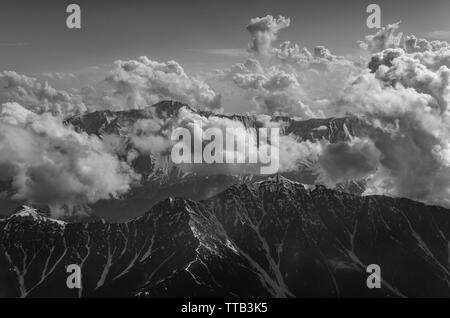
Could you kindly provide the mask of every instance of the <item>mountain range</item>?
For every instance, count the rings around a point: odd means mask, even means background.
[[[102,220],[85,223],[68,223],[42,216],[38,210],[24,206],[7,218],[0,221],[0,296],[17,297],[223,297],[449,297],[450,261],[450,215],[447,209],[415,202],[411,200],[378,196],[359,196],[318,186],[311,187],[277,176],[258,182],[247,182],[235,185],[223,192],[206,200],[194,201],[181,198],[168,198],[158,203],[142,216],[124,223],[109,223]],[[76,264],[82,268],[82,289],[70,289],[66,287],[66,266]],[[366,284],[367,275],[366,269],[369,264],[378,264],[381,269],[381,289],[369,289]]]
[[[51,218],[47,207],[25,205],[10,198],[12,191],[7,181],[1,185],[2,195],[0,225],[0,297],[312,297],[450,297],[450,210],[436,206],[430,206],[407,199],[382,196],[360,196],[364,190],[364,180],[339,185],[332,189],[310,184],[307,176],[293,173],[269,177],[221,175],[212,176],[184,175],[174,170],[157,171],[153,163],[154,157],[141,155],[135,159],[133,168],[145,177],[141,185],[122,198],[101,201],[90,205],[91,216],[87,218],[58,220]],[[77,130],[102,137],[107,134],[124,135],[124,131],[138,120],[173,117],[184,107],[205,117],[216,116],[242,122],[244,126],[257,128],[260,123],[254,115],[227,115],[195,110],[184,104],[166,101],[141,110],[93,112],[66,119],[66,123]],[[275,115],[272,120],[283,123],[283,134],[292,134],[303,140],[325,139],[333,143],[364,135],[367,128],[363,120],[357,117],[299,120]],[[71,264],[79,265],[82,271],[82,289],[68,289],[66,267]],[[381,289],[367,288],[367,268],[371,263],[381,267]]]
[[[223,174],[202,176],[193,173],[187,174],[168,164],[162,168],[155,168],[155,157],[151,154],[139,154],[134,160],[132,164],[133,169],[143,176],[139,187],[132,188],[125,196],[118,199],[103,200],[81,207],[90,215],[94,214],[98,216],[114,222],[123,222],[143,214],[153,205],[169,196],[177,196],[195,200],[202,200],[227,189],[234,184],[248,180],[258,181],[263,179],[255,175],[227,175]],[[137,109],[122,111],[98,111],[75,116],[66,119],[65,124],[70,125],[80,132],[96,135],[100,137],[107,135],[115,135],[127,140],[128,131],[137,121],[158,118],[166,119],[177,115],[181,108],[185,108],[192,112],[205,117],[215,116],[241,122],[246,127],[258,128],[261,124],[256,115],[228,115],[193,109],[188,105],[179,102],[169,101],[164,101],[143,109]],[[352,116],[336,118],[297,120],[281,116],[273,116],[272,120],[282,123],[282,134],[291,134],[302,140],[314,140],[325,139],[333,143],[350,139],[354,136],[362,136],[367,128],[363,120]],[[28,204],[28,202],[19,202],[11,197],[15,194],[10,183],[6,181],[0,184],[0,214],[8,215],[20,204]],[[312,176],[306,171],[282,174],[287,178],[304,183],[313,183],[316,176]],[[364,190],[364,184],[359,181],[338,185],[338,190],[361,194]],[[49,207],[42,206],[36,206],[45,213],[49,213]]]

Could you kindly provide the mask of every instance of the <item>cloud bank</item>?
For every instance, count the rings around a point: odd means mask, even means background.
[[[126,162],[119,159],[117,155],[111,152],[104,141],[95,136],[75,132],[70,126],[63,125],[59,118],[47,113],[40,115],[34,113],[15,103],[4,103],[0,107],[0,180],[10,180],[15,191],[14,198],[32,203],[49,205],[55,215],[62,213],[64,207],[81,205],[112,198],[116,198],[128,191],[134,182],[138,181],[139,177]]]
[[[422,39],[399,33],[400,23],[390,24],[360,41],[361,57],[339,57],[322,45],[309,50],[289,41],[277,44],[278,34],[291,25],[291,19],[281,16],[277,18],[269,16],[252,18],[247,26],[249,34],[248,57],[240,63],[200,76],[188,75],[180,64],[174,61],[160,62],[144,57],[133,60],[115,62],[105,79],[96,85],[78,90],[58,90],[34,78],[11,71],[0,72],[0,100],[2,104],[0,122],[0,175],[2,180],[11,179],[17,198],[53,206],[85,204],[126,194],[142,177],[132,169],[133,160],[142,155],[167,155],[171,148],[170,133],[179,126],[194,129],[194,123],[201,123],[204,128],[213,127],[225,130],[227,126],[246,129],[239,142],[256,137],[241,122],[207,113],[197,113],[185,108],[171,118],[152,117],[138,120],[122,129],[123,136],[92,136],[78,132],[63,123],[65,117],[101,109],[118,110],[141,109],[165,99],[178,100],[200,109],[223,111],[225,97],[233,96],[239,101],[253,106],[251,112],[261,126],[284,125],[273,118],[282,115],[297,119],[322,118],[332,116],[357,116],[364,127],[360,136],[352,136],[349,132],[346,139],[332,144],[326,140],[301,140],[293,135],[280,136],[280,173],[294,172],[307,168],[316,178],[316,182],[331,186],[348,181],[365,179],[367,188],[365,194],[381,194],[405,197],[429,203],[450,206],[450,131],[449,113],[450,45],[443,41]],[[218,169],[204,166],[184,167],[188,171],[202,174],[217,173]],[[221,173],[229,174],[242,173],[242,167],[226,165]]]

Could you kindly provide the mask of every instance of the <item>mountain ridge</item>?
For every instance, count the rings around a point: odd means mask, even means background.
[[[110,223],[103,221],[88,223],[68,223],[63,229],[52,222],[39,223],[18,219],[11,221],[0,220],[0,250],[10,257],[0,259],[0,264],[8,264],[9,270],[0,267],[0,277],[8,276],[0,285],[8,286],[8,296],[49,297],[57,294],[63,297],[131,296],[146,297],[378,297],[397,297],[450,296],[449,252],[450,224],[449,210],[404,199],[375,196],[363,197],[321,187],[308,187],[280,176],[262,181],[235,185],[208,200],[196,201],[180,198],[169,198],[159,202],[142,216],[124,223]],[[70,290],[65,285],[65,266],[72,263],[80,264],[83,272],[83,290]],[[380,264],[382,271],[382,289],[367,289],[365,267],[371,263]]]
[[[141,215],[151,206],[169,195],[181,196],[195,200],[205,199],[244,179],[255,177],[251,176],[219,175],[207,177],[182,174],[171,165],[160,169],[155,167],[155,158],[151,155],[139,154],[131,164],[133,169],[143,176],[138,186],[133,188],[120,199],[103,200],[78,208],[84,212],[76,215],[94,214],[101,218],[109,218],[115,221],[122,221]],[[157,118],[173,118],[182,107],[206,117],[215,116],[241,121],[246,127],[258,127],[262,125],[255,115],[238,114],[234,115],[218,114],[208,111],[197,110],[186,104],[174,101],[163,101],[146,108],[121,111],[106,110],[86,113],[65,119],[65,125],[72,125],[77,131],[96,135],[100,137],[107,134],[113,134],[123,137],[128,143],[126,133],[138,120]],[[333,142],[348,140],[353,136],[357,136],[364,131],[363,125],[364,121],[355,117],[332,118],[324,119],[296,120],[280,116],[273,116],[273,120],[282,122],[283,134],[293,134],[298,138],[305,140],[312,140],[324,138]],[[14,192],[10,183],[6,182],[0,186],[0,192],[3,196],[0,202],[0,213],[7,214],[18,204],[25,203],[12,199]],[[306,182],[314,177],[302,172],[299,177],[296,173],[285,174],[292,179],[296,178]],[[365,186],[356,186],[356,193],[361,193]],[[129,214],[123,218],[124,204]],[[353,190],[348,185],[342,185],[341,189]],[[68,214],[69,220],[72,215]]]

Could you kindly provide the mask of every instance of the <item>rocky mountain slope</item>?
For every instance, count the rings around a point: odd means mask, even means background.
[[[38,211],[25,206],[8,218],[0,221],[0,296],[17,297],[49,297],[138,296],[143,297],[196,296],[257,297],[409,297],[433,296],[450,298],[450,261],[450,211],[439,207],[429,206],[409,200],[375,196],[362,197],[320,187],[309,189],[304,185],[276,176],[260,182],[238,184],[207,200],[197,202],[179,198],[163,200],[142,216],[125,223],[109,223],[102,221],[87,223],[66,223],[41,216]],[[67,289],[66,284],[67,275],[65,268],[70,264],[79,264],[82,269],[82,289]],[[381,267],[382,289],[368,289],[366,285],[366,266],[377,263]]]

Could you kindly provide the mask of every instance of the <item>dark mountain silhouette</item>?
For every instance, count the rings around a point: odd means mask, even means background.
[[[358,196],[318,186],[311,190],[301,184],[277,176],[260,182],[238,184],[207,200],[198,202],[179,198],[171,198],[161,201],[142,216],[125,223],[108,223],[102,220],[89,223],[66,223],[42,216],[32,208],[24,207],[8,218],[0,221],[0,283],[6,296],[46,297],[51,296],[65,297],[124,296],[158,297],[179,296],[187,297],[206,296],[247,297],[418,297],[428,296],[450,297],[449,253],[450,221],[449,210],[412,201],[381,196]],[[67,289],[65,267],[70,264],[81,265],[83,289]],[[366,285],[368,264],[377,264],[381,267],[382,289],[369,289]]]

